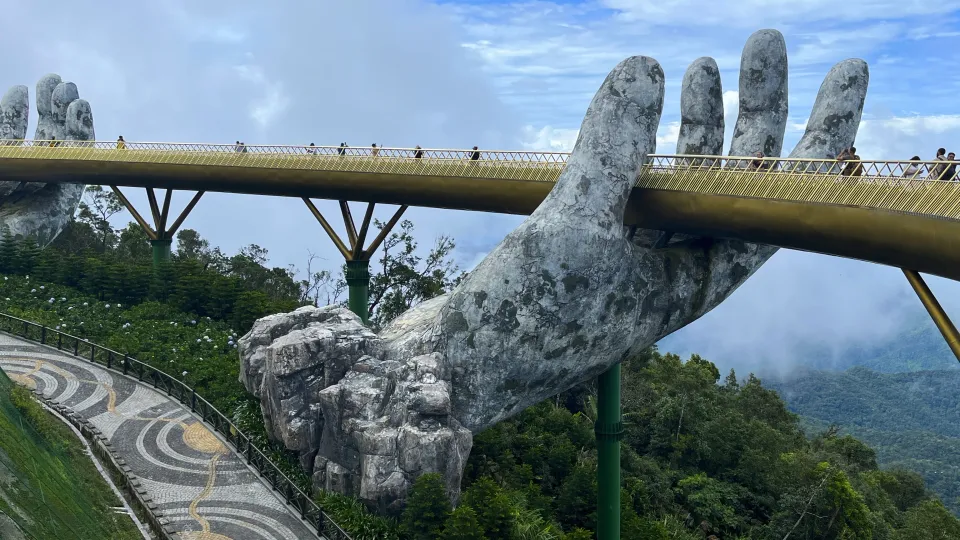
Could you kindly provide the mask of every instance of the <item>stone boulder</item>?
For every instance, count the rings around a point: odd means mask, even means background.
[[[319,308],[304,307],[290,313],[273,315],[256,321],[252,329],[238,341],[241,361],[241,379],[247,390],[259,397],[268,434],[299,454],[304,469],[312,475],[318,488],[357,495],[384,511],[394,513],[412,481],[423,472],[443,472],[451,497],[457,495],[462,469],[472,444],[471,434],[451,416],[451,386],[449,369],[438,353],[410,357],[402,361],[386,359],[384,339],[368,330],[354,313],[337,305]]]

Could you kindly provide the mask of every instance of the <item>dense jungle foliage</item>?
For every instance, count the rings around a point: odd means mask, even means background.
[[[879,469],[875,450],[829,426],[809,437],[779,395],[752,376],[739,380],[732,372],[723,381],[715,365],[694,355],[688,361],[650,349],[624,363],[623,397],[625,436],[622,447],[623,538],[878,539],[960,538],[960,523],[926,487],[920,475],[904,469]],[[268,268],[266,250],[252,245],[229,257],[190,230],[181,230],[172,263],[154,276],[146,236],[134,225],[114,231],[108,220],[116,202],[107,191],[92,189],[75,220],[51,247],[40,251],[35,244],[6,237],[0,243],[0,309],[90,339],[153,364],[184,380],[267,444],[258,405],[238,383],[236,341],[258,316],[302,305],[342,301],[343,279],[327,272],[307,272],[307,279],[299,280],[292,269]],[[588,383],[550,399],[476,436],[464,479],[460,505],[451,510],[435,474],[419,478],[406,510],[397,522],[369,515],[357,501],[321,493],[317,499],[357,540],[398,538],[495,539],[590,539],[595,528],[596,454],[594,443],[595,390]],[[449,259],[454,243],[442,237],[425,258],[420,256],[408,221],[386,241],[386,251],[372,269],[371,305],[375,325],[382,325],[412,305],[447,290],[462,276]],[[287,459],[282,449],[274,446],[274,459]],[[309,480],[300,473],[297,480],[307,488]],[[284,465],[294,475],[295,459]]]
[[[930,488],[937,493],[952,511],[960,514],[960,406],[955,398],[960,384],[960,370],[925,371],[906,373],[878,373],[860,366],[843,372],[801,371],[782,381],[770,381],[770,386],[780,393],[793,411],[801,415],[813,430],[820,430],[832,425],[842,426],[842,431],[863,440],[877,450],[878,461],[888,467],[903,467],[921,474]]]

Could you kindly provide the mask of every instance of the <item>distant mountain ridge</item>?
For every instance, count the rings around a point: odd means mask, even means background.
[[[906,373],[883,373],[859,366],[843,372],[802,369],[780,380],[770,378],[764,379],[764,386],[777,390],[793,412],[801,415],[810,431],[821,431],[833,423],[875,448],[879,462],[885,467],[903,467],[920,473],[929,485],[955,513],[960,514],[960,369],[929,370]],[[903,350],[924,350],[915,343],[904,346]],[[922,357],[914,364],[923,365]]]

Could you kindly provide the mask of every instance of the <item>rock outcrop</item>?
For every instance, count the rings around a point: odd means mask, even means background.
[[[26,182],[0,179],[0,228],[5,228],[17,237],[34,236],[41,245],[49,243],[59,234],[75,212],[86,186],[75,184],[47,184],[40,182]],[[76,141],[96,140],[90,103],[81,99],[74,83],[62,81],[58,75],[52,74],[43,77],[36,85],[38,124],[34,139],[41,140]],[[15,86],[5,93],[0,103],[0,144],[19,144],[25,138],[29,119],[29,92],[26,86]]]
[[[262,398],[264,414],[275,436],[300,452],[320,487],[355,495],[382,509],[398,508],[413,479],[423,471],[443,472],[451,498],[455,499],[472,435],[542,400],[589,379],[715,308],[775,253],[776,247],[719,239],[697,238],[659,250],[642,241],[656,236],[657,231],[640,231],[632,238],[622,224],[625,205],[637,170],[654,148],[664,95],[664,74],[656,60],[635,56],[620,63],[607,77],[588,108],[576,146],[555,188],[526,221],[510,234],[450,293],[417,306],[391,323],[378,337],[370,333],[342,308],[305,309],[264,319],[240,342],[244,384]],[[780,155],[786,120],[786,48],[778,31],[764,30],[752,35],[744,50],[740,87],[741,113],[731,146],[738,154]],[[830,158],[854,142],[867,89],[868,69],[862,60],[847,60],[831,69],[820,90],[804,135],[791,157]],[[723,146],[723,110],[718,69],[711,59],[699,59],[683,80],[681,147],[718,155]]]

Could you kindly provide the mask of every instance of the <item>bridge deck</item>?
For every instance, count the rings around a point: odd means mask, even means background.
[[[625,225],[760,242],[909,268],[960,280],[960,183],[923,178],[933,163],[862,162],[862,176],[842,176],[840,164],[832,160],[765,159],[761,167],[750,167],[753,158],[694,156],[651,156],[638,175],[625,217]],[[0,146],[0,176],[3,180],[77,183],[320,198],[517,214],[530,214],[548,193],[565,165],[568,153],[484,151],[473,161],[473,150],[424,150],[418,159],[416,149],[380,149],[375,157],[370,148],[346,148],[341,156],[338,147],[250,146],[240,153],[234,145],[131,143],[119,150],[114,142],[63,141],[52,147],[49,142],[29,141]]]

